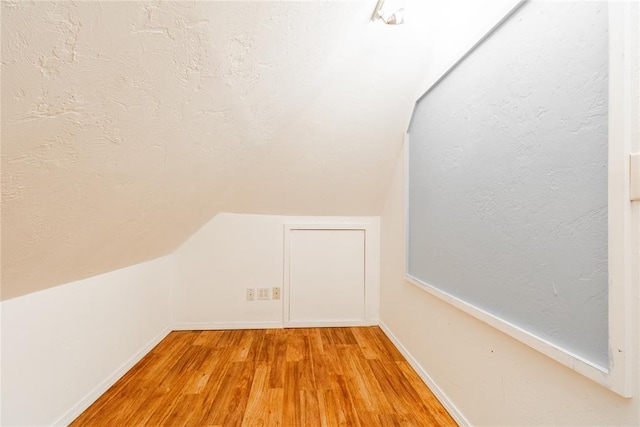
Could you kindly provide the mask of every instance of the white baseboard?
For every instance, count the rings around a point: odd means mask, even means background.
[[[263,322],[214,322],[192,323],[175,323],[173,326],[173,330],[177,331],[182,330],[223,330],[246,329],[268,329],[283,328],[283,325],[281,321],[267,321]]]
[[[378,319],[374,320],[331,321],[318,320],[310,321],[299,321],[283,323],[279,321],[255,322],[214,322],[192,323],[177,323],[173,325],[173,330],[223,330],[246,329],[267,329],[290,328],[330,327],[346,327],[369,326],[378,325]]]
[[[303,328],[326,327],[350,327],[371,326],[378,325],[378,321],[364,320],[356,320],[336,321],[328,320],[330,321],[320,320],[311,320],[309,321],[293,321],[285,322],[284,327],[287,328]]]
[[[398,349],[417,373],[420,377],[434,394],[456,422],[461,426],[466,427],[472,425],[469,421],[455,405],[446,395],[443,391],[400,341],[382,321],[378,324],[382,330]]]
[[[130,358],[105,379],[96,387],[54,423],[53,426],[67,426],[72,422],[103,394],[137,363],[146,355],[171,332],[171,328],[167,328],[151,340],[139,350]]]

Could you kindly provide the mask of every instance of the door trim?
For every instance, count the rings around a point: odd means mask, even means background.
[[[304,327],[364,326],[377,324],[379,320],[379,270],[375,267],[379,265],[379,219],[376,218],[370,222],[361,222],[350,224],[333,224],[329,223],[299,224],[288,223],[284,225],[284,263],[282,296],[283,304],[283,324],[285,328]],[[301,230],[343,230],[364,231],[364,320],[342,321],[324,320],[312,321],[290,321],[290,265],[291,243],[291,232]]]

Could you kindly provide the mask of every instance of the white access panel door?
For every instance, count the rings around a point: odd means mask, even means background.
[[[289,318],[284,320],[291,326],[324,326],[356,324],[363,321],[365,317],[365,231],[358,229],[304,229],[290,230],[289,271]]]

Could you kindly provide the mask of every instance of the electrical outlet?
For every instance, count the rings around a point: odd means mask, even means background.
[[[280,300],[281,297],[280,292],[280,287],[273,287],[272,291],[272,295],[274,300]]]
[[[247,288],[247,293],[246,297],[247,301],[254,301],[255,299],[255,289],[253,288]]]
[[[259,288],[257,289],[258,293],[258,300],[268,300],[270,299],[270,295],[269,293],[270,289],[268,288]]]

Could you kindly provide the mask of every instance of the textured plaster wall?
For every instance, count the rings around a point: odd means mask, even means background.
[[[608,367],[608,270],[607,195],[608,177],[608,15],[606,2],[528,2],[417,103],[410,128],[408,269],[411,275],[590,361]]]
[[[2,1],[2,299],[10,298],[170,253],[219,211],[298,215],[377,215],[380,209],[411,108],[418,91],[432,41],[430,24],[439,21],[428,9],[439,2],[406,1],[405,6],[414,9],[407,25],[392,28],[369,20],[375,2],[56,2]]]
[[[380,314],[381,322],[391,331],[464,417],[474,426],[638,426],[640,422],[640,368],[637,357],[640,352],[640,268],[637,261],[634,270],[633,318],[630,323],[635,361],[633,370],[629,373],[634,384],[633,398],[626,399],[533,349],[404,280],[405,257],[404,220],[404,159],[402,155],[398,157],[398,167],[381,218],[381,275]],[[640,216],[635,209],[634,256],[638,259],[640,236]]]
[[[533,349],[404,280],[405,263],[404,154],[399,154],[394,177],[381,216],[381,320],[439,387],[449,400],[472,425],[485,426],[638,426],[640,422],[640,366],[637,362],[640,347],[640,205],[635,203],[633,221],[633,293],[630,299],[632,315],[629,324],[635,365],[629,374],[634,384],[632,399],[625,399]],[[636,118],[633,131],[635,150],[639,142],[640,100],[639,72],[635,72],[632,87],[632,117]],[[483,14],[476,14],[470,26],[489,28],[503,16],[498,5],[486,6]],[[427,81],[433,81],[451,65],[451,56],[437,54],[434,50]],[[466,40],[460,40],[452,49],[463,52],[477,40],[470,31]],[[636,3],[631,20],[637,24],[640,20],[640,10]],[[634,52],[639,52],[637,31],[627,35],[633,39]],[[640,59],[636,53],[634,69],[640,71]]]

